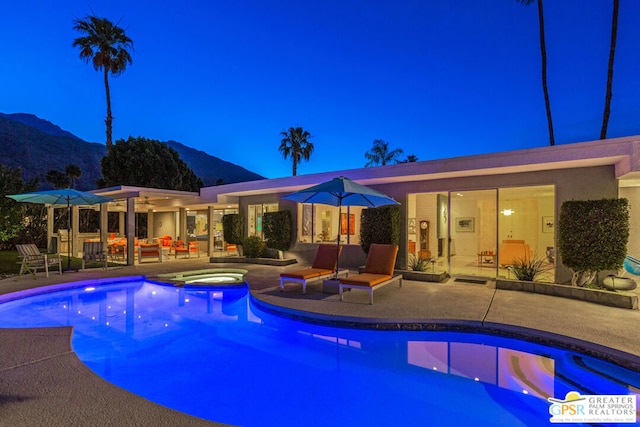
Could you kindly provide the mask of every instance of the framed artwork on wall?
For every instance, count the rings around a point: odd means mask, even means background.
[[[415,234],[416,232],[416,219],[414,218],[409,218],[408,221],[408,234]]]
[[[302,236],[310,236],[312,227],[312,209],[313,209],[312,205],[306,205],[306,204],[302,206]]]
[[[542,219],[542,232],[545,233],[550,233],[554,231],[554,217],[552,216],[543,216]]]
[[[353,235],[355,234],[355,214],[350,214],[348,215],[349,221],[347,225],[347,213],[342,213],[341,216],[341,234],[346,235],[348,230],[348,234]]]
[[[474,217],[457,217],[455,222],[455,226],[456,232],[474,232],[475,230],[475,224]]]

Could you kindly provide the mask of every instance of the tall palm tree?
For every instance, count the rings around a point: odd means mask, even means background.
[[[539,31],[540,37],[541,62],[542,68],[542,83],[547,117],[550,143],[550,145],[555,145],[555,141],[553,127],[547,83],[547,67],[546,48],[544,19],[543,8],[543,0],[537,0],[538,8]],[[528,6],[536,0],[515,0],[524,5]]]
[[[389,146],[388,142],[380,139],[373,140],[373,146],[371,150],[365,153],[365,157],[368,161],[365,165],[365,167],[380,165],[384,166],[392,161],[397,160],[398,156],[402,154],[403,150],[398,148],[391,151],[389,151]]]
[[[312,135],[301,127],[290,127],[287,131],[283,131],[279,134],[283,137],[280,144],[279,149],[285,159],[291,157],[293,165],[292,173],[294,177],[297,175],[297,164],[303,160],[308,161],[313,151],[314,147],[313,143],[309,139]]]
[[[76,179],[82,176],[82,172],[79,166],[72,164],[70,164],[66,166],[65,172],[66,176],[70,179],[71,183],[71,188],[75,189],[76,187]]]
[[[69,177],[63,173],[59,171],[55,170],[49,170],[46,175],[45,179],[49,183],[56,189],[67,188],[69,187]]]
[[[396,163],[400,164],[401,163],[407,163],[416,162],[418,161],[418,157],[417,156],[413,154],[408,154],[410,155],[407,155],[406,159],[402,160],[396,160]]]
[[[83,36],[76,38],[72,46],[80,48],[80,58],[92,63],[95,70],[104,72],[104,81],[106,93],[107,115],[105,120],[106,128],[106,141],[107,151],[112,147],[112,119],[110,93],[108,75],[118,76],[126,69],[127,64],[132,64],[132,59],[128,49],[133,50],[133,42],[125,33],[123,29],[104,18],[99,18],[93,15],[82,19],[74,20],[74,29],[80,32]]]
[[[608,74],[606,92],[605,102],[602,125],[600,135],[600,139],[606,139],[608,124],[610,113],[610,107],[612,95],[612,85],[613,75],[614,59],[616,47],[619,0],[613,0],[612,24],[611,29],[611,36],[609,57],[608,66]]]

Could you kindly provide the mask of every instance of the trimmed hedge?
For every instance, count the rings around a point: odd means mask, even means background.
[[[267,247],[270,248],[282,251],[286,251],[291,247],[292,223],[290,211],[278,211],[276,212],[267,212],[263,214],[263,232]]]
[[[245,238],[244,238],[242,243],[244,255],[247,258],[258,258],[262,256],[266,248],[266,244],[260,237],[256,236],[250,236]]]
[[[613,271],[621,269],[627,252],[627,245],[629,237],[629,208],[627,199],[610,199],[579,201],[567,201],[562,204],[559,217],[558,232],[558,248],[563,264],[575,272],[573,284],[582,285],[589,283],[588,279],[575,279],[580,275],[594,276],[598,271]]]
[[[224,239],[226,243],[231,244],[241,245],[243,242],[243,227],[244,225],[242,216],[239,214],[225,214],[222,219],[223,227],[223,233]]]
[[[369,248],[372,243],[389,244],[393,244],[398,245],[400,240],[400,230],[401,218],[400,207],[396,205],[390,205],[377,208],[369,208],[363,210],[361,216],[360,239],[360,244],[364,252],[368,254]]]

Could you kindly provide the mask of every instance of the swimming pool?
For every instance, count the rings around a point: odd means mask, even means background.
[[[73,347],[79,358],[98,375],[115,384],[155,402],[209,420],[243,426],[410,425],[546,425],[550,421],[548,397],[563,398],[571,391],[588,394],[631,395],[640,391],[640,374],[587,356],[529,342],[488,335],[454,332],[425,332],[356,330],[303,323],[263,312],[251,303],[246,286],[189,288],[168,286],[140,280],[117,283],[97,283],[0,303],[0,327],[74,326]]]

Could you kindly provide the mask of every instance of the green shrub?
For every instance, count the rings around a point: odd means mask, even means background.
[[[516,279],[523,281],[535,281],[539,275],[551,269],[551,266],[547,263],[545,258],[537,255],[530,257],[526,256],[523,258],[515,257],[511,270]]]
[[[223,229],[223,234],[225,242],[229,244],[243,244],[243,217],[239,214],[227,214],[222,217]]]
[[[290,248],[292,231],[291,211],[278,211],[276,212],[267,212],[263,214],[263,231],[267,247],[282,251],[286,251]]]
[[[409,270],[423,272],[427,271],[430,262],[430,258],[424,258],[410,253],[408,266]]]
[[[558,248],[563,264],[573,271],[572,285],[583,286],[593,281],[599,271],[615,271],[621,269],[626,255],[629,235],[629,214],[627,198],[581,201],[567,201],[562,204],[558,224]]]
[[[248,258],[257,258],[261,257],[266,248],[266,244],[260,237],[256,236],[250,236],[245,238],[242,242],[244,256]]]
[[[378,208],[363,209],[361,216],[360,239],[360,244],[364,252],[368,253],[371,243],[392,244],[398,245],[400,240],[400,207],[396,205],[391,205]]]

